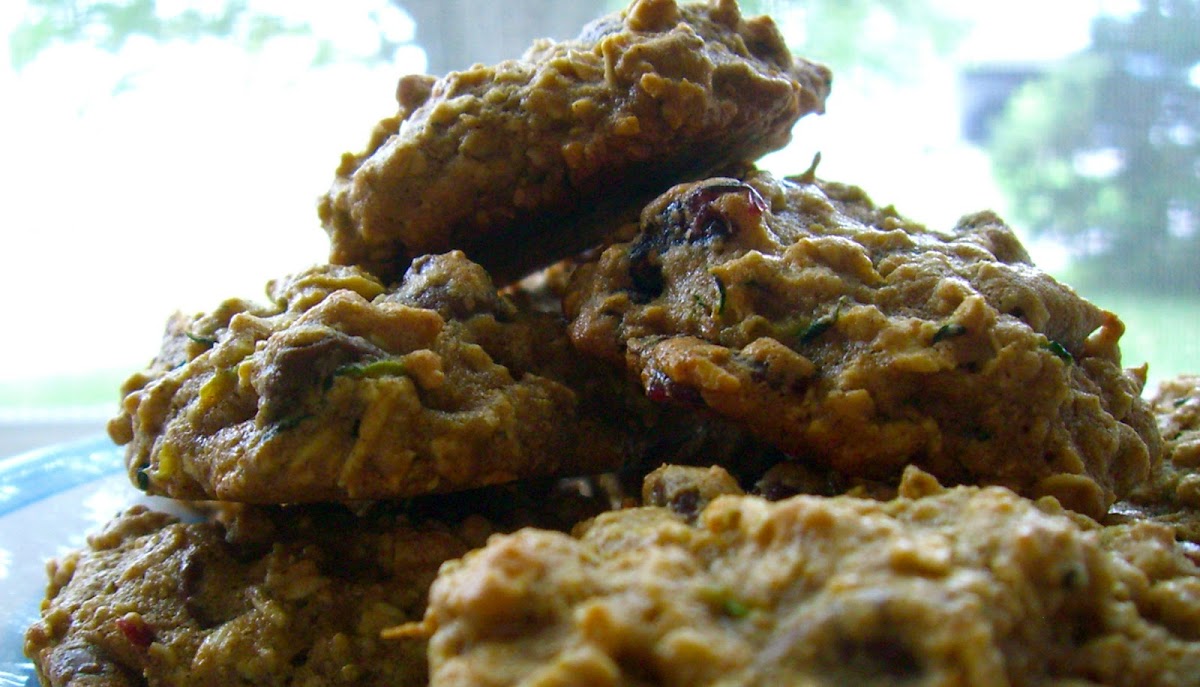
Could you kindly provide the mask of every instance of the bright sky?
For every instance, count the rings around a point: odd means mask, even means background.
[[[970,12],[978,19],[977,28],[963,45],[963,55],[967,60],[984,61],[1035,61],[1056,59],[1085,48],[1090,40],[1090,18],[1098,14],[1121,15],[1135,11],[1139,5],[1138,0],[1008,0],[1004,2],[974,2],[969,4]],[[965,3],[958,3],[950,7],[964,7]]]
[[[327,188],[341,152],[360,149],[377,119],[394,112],[394,84],[398,75],[424,69],[424,55],[418,50],[402,51],[399,64],[370,68],[352,62],[310,71],[311,45],[289,40],[273,41],[262,55],[250,57],[237,48],[211,40],[162,46],[133,41],[117,56],[81,46],[51,49],[17,76],[6,62],[0,72],[4,106],[0,111],[0,187],[5,189],[4,269],[0,271],[7,334],[0,344],[0,380],[66,374],[98,368],[139,368],[156,352],[163,325],[170,312],[207,310],[233,295],[261,300],[265,282],[325,259],[328,242],[316,218],[315,199]],[[339,20],[312,18],[320,35],[349,50],[362,44],[369,23]],[[119,75],[131,72],[128,87],[112,95]],[[5,8],[5,39],[17,19]],[[357,13],[338,3],[347,16],[365,16],[366,8]],[[300,3],[304,8],[329,8],[326,3]],[[363,0],[358,5],[385,4]]]

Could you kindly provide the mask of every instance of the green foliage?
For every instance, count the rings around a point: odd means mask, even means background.
[[[215,10],[203,11],[189,8],[173,14],[164,13],[156,0],[81,1],[77,0],[26,0],[28,9],[23,20],[10,35],[10,61],[14,69],[19,71],[55,45],[86,43],[110,52],[117,52],[131,39],[139,36],[162,42],[177,40],[194,41],[207,37],[231,39],[250,51],[259,50],[273,38],[288,36],[307,36],[312,34],[312,26],[252,10],[245,0],[225,0]],[[315,61],[329,60],[329,46],[321,46]]]
[[[1021,90],[995,127],[990,147],[997,180],[1011,201],[1014,218],[1036,234],[1062,240],[1076,254],[1080,282],[1147,290],[1200,289],[1200,83],[1200,0],[1144,0],[1141,10],[1125,18],[1101,17],[1093,25],[1091,46]]]

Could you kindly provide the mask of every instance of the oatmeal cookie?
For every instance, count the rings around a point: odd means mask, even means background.
[[[930,475],[910,466],[895,501],[800,496],[773,503],[751,496],[717,496],[693,522],[669,509],[648,507],[605,513],[577,529],[574,536],[530,529],[491,538],[488,545],[444,566],[432,587],[425,620],[389,631],[388,636],[429,636],[431,686],[546,684],[633,685],[1114,685],[1200,685],[1200,569],[1180,551],[1167,528],[1146,522],[1110,531],[1048,499],[1035,503],[1000,487],[942,489]]]
[[[574,260],[563,260],[530,274],[515,282],[501,289],[500,293],[508,297],[519,307],[562,317],[562,299],[576,264]]]
[[[740,495],[744,493],[736,479],[720,466],[699,467],[664,465],[647,475],[643,483],[641,505],[667,508],[692,521],[713,499],[723,495]]]
[[[773,465],[754,483],[750,493],[775,501],[797,495],[836,496],[846,495],[879,500],[890,500],[897,496],[897,485],[895,481],[874,480],[845,475],[826,466],[805,463],[794,460],[783,460]]]
[[[46,686],[133,687],[139,685],[199,686],[336,684],[347,679],[361,685],[425,685],[425,646],[419,642],[385,644],[378,639],[382,628],[421,614],[428,586],[442,561],[463,554],[471,546],[460,533],[441,525],[412,526],[390,522],[361,523],[346,510],[326,506],[289,509],[269,518],[259,507],[238,516],[238,520],[267,519],[223,526],[215,522],[185,523],[138,505],[117,518],[102,532],[89,538],[87,549],[69,554],[49,564],[50,584],[41,619],[27,631],[25,649]]]
[[[146,492],[181,498],[270,503],[387,498],[465,489],[539,475],[599,473],[656,450],[682,430],[659,429],[659,414],[634,385],[572,351],[561,318],[521,310],[497,293],[484,270],[457,252],[416,260],[403,281],[389,289],[367,272],[351,267],[321,266],[269,285],[269,306],[231,299],[208,315],[172,319],[159,358],[125,384],[121,414],[108,424],[111,437],[126,448],[130,478]]]
[[[751,494],[762,497],[769,501],[776,501],[798,495],[833,496],[851,496],[885,501],[897,498],[897,485],[858,479],[850,479],[829,470],[784,460],[774,464],[755,480],[739,479],[717,464],[706,467],[664,464],[644,477],[639,505],[666,507],[691,520],[718,496]],[[747,491],[741,485],[748,482],[751,488]]]
[[[411,76],[401,79],[397,93],[399,111],[377,125],[364,152],[344,155],[331,189],[319,202],[319,215],[331,239],[331,262],[363,265],[387,280],[402,274],[410,258],[460,248],[505,283],[535,268],[588,247],[611,228],[607,219],[640,205],[675,182],[702,177],[727,164],[750,160],[786,144],[799,116],[823,110],[832,77],[825,67],[792,57],[770,18],[743,18],[734,0],[679,5],[673,0],[637,0],[624,11],[595,21],[575,40],[536,42],[522,58],[451,73],[441,78]]]
[[[653,399],[696,407],[733,419],[798,459],[828,466],[846,476],[895,482],[906,465],[915,464],[948,482],[1004,485],[1028,496],[1054,495],[1071,508],[1096,517],[1145,477],[1160,451],[1160,438],[1141,392],[1145,374],[1121,369],[1118,342],[1124,324],[1034,267],[1012,231],[990,212],[965,217],[951,232],[931,231],[871,202],[859,188],[817,180],[812,173],[783,180],[762,172],[677,186],[643,209],[637,239],[607,248],[598,261],[577,268],[565,300],[572,339],[580,350],[630,367]]]
[[[1114,521],[1134,519],[1150,519],[1172,526],[1181,540],[1200,544],[1200,375],[1182,375],[1162,382],[1150,400],[1164,444],[1164,457],[1149,479],[1136,487],[1126,500],[1115,505],[1109,517]]]
[[[356,514],[344,507],[328,504],[286,507],[219,505],[213,518],[189,523],[138,505],[117,517],[82,550],[70,553],[49,564],[50,584],[40,620],[27,630],[25,648],[46,685],[109,687],[141,685],[200,686],[265,685],[426,685],[425,642],[383,643],[378,636],[383,628],[421,617],[428,588],[440,564],[484,543],[490,534],[526,526],[565,529],[607,508],[599,494],[585,495],[570,482],[542,481],[411,500],[401,505],[377,505]]]

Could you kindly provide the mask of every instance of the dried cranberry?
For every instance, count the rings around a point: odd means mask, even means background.
[[[674,246],[699,243],[727,237],[735,233],[738,227],[712,203],[728,193],[746,193],[752,209],[760,215],[769,208],[765,201],[753,187],[735,180],[719,180],[693,187],[684,197],[667,203],[657,215],[643,219],[643,228],[638,240],[631,246],[629,256],[630,262],[629,271],[632,284],[632,297],[635,302],[645,303],[661,295],[665,287],[662,265],[662,254]]]
[[[702,397],[698,390],[690,386],[677,382],[661,372],[655,371],[652,375],[647,385],[646,390],[647,395],[652,401],[660,403],[673,402],[693,406],[701,406],[705,405]]]
[[[153,629],[140,616],[128,615],[115,620],[117,628],[129,642],[140,649],[144,649],[150,646],[154,639]]]
[[[731,193],[745,193],[752,207],[760,216],[768,207],[765,201],[753,187],[740,182],[717,182],[697,188],[690,193],[685,202],[689,220],[685,237],[690,243],[720,236],[728,236],[736,228],[712,203],[721,196]]]
[[[713,203],[718,199],[732,193],[745,194],[750,205],[757,214],[762,214],[768,207],[765,201],[753,187],[735,180],[717,180],[695,186],[681,199],[674,200],[666,206],[655,220],[657,232],[668,246],[683,243],[695,243],[728,236],[737,231],[736,225]]]

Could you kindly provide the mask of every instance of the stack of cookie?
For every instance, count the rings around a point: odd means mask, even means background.
[[[1039,271],[1000,218],[980,212],[941,232],[874,205],[860,189],[819,179],[815,168],[785,179],[754,169],[753,160],[786,144],[797,118],[822,111],[831,84],[828,69],[792,56],[770,18],[744,18],[733,0],[679,6],[672,0],[640,0],[562,43],[538,42],[520,59],[445,76],[402,78],[396,115],[379,122],[364,153],[345,156],[318,211],[331,239],[330,262],[269,283],[267,305],[231,299],[205,315],[171,318],[159,356],[127,382],[109,434],[126,448],[130,480],[142,491],[195,503],[205,515],[189,524],[139,506],[121,515],[82,550],[54,562],[42,619],[27,631],[26,650],[47,685],[299,685],[1200,684],[1200,457],[1200,378],[1179,379],[1150,404],[1141,397],[1146,371],[1121,369],[1121,321]]]

